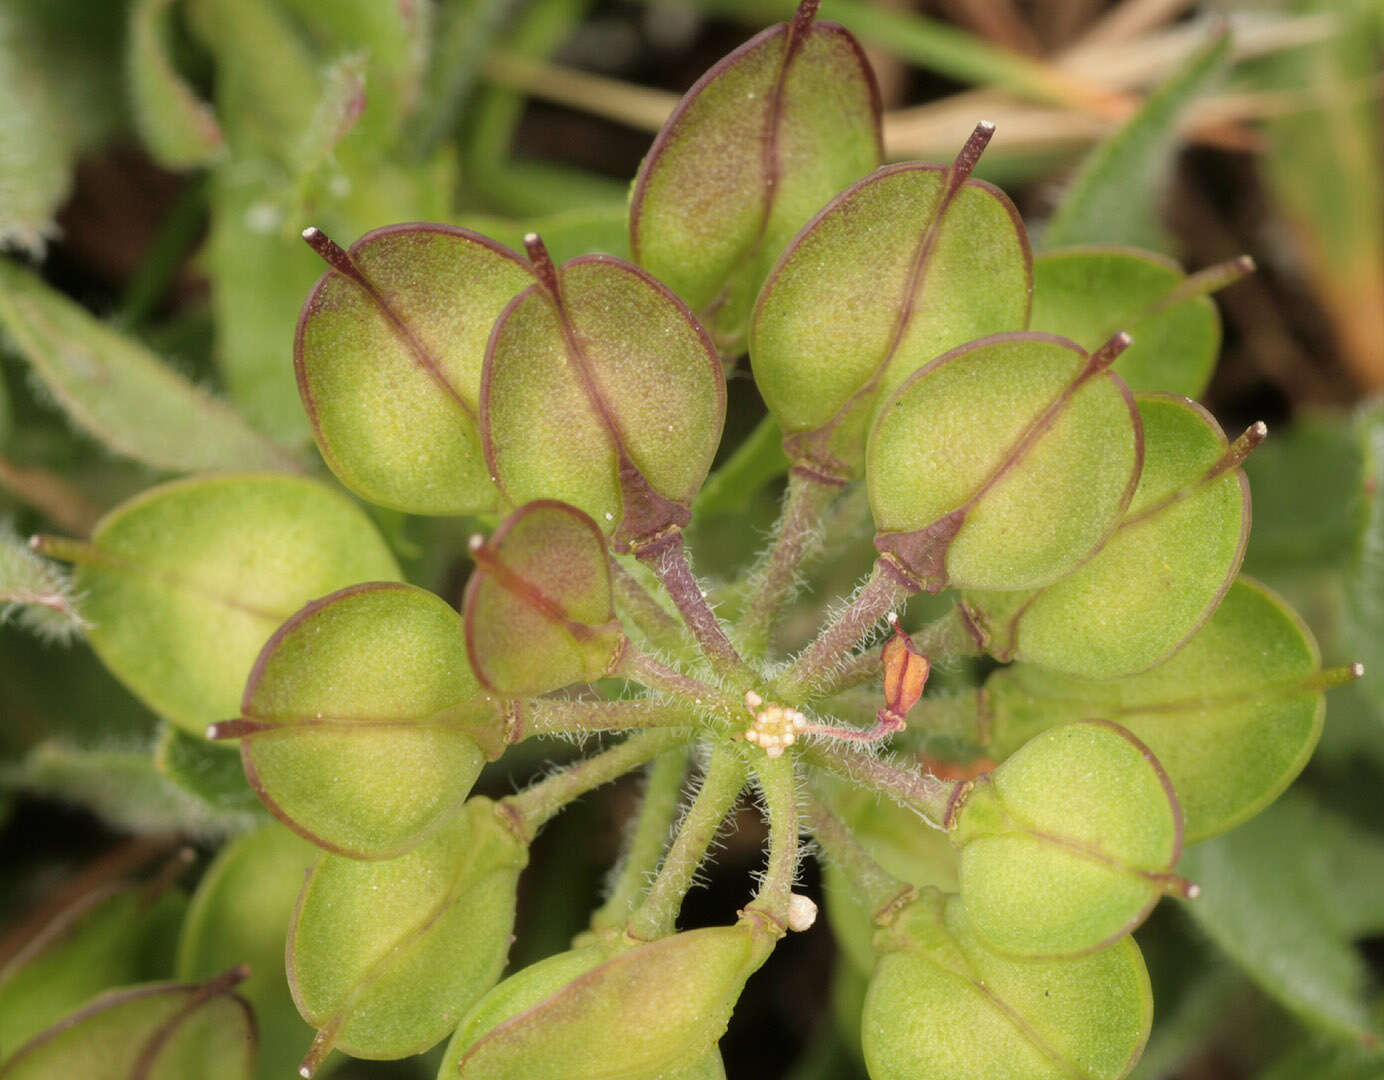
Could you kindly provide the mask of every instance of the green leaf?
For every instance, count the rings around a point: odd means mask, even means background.
[[[85,892],[63,905],[0,966],[0,1049],[16,1049],[106,988],[164,976],[165,942],[182,917],[187,904],[181,892],[155,892],[146,888],[106,884]]]
[[[317,482],[281,474],[235,474],[179,481],[153,488],[111,512],[99,523],[88,545],[47,537],[42,549],[80,564],[74,581],[92,626],[87,639],[110,670],[156,712],[193,734],[202,734],[210,723],[239,714],[241,691],[260,648],[279,624],[310,599],[361,580],[398,579],[397,564],[365,515],[347,499]]]
[[[863,1048],[871,1080],[993,1080],[1000,1077],[1028,1080],[1117,1080],[1133,1069],[1151,1027],[1153,1004],[1148,978],[1139,949],[1129,937],[1089,957],[1038,961],[1006,959],[987,948],[968,922],[962,900],[929,891],[902,912],[894,924],[879,932],[882,956],[871,979],[862,1021]]]
[[[1220,315],[1206,294],[1231,283],[1252,268],[1247,259],[1217,266],[1189,278],[1175,262],[1153,253],[1121,248],[1079,247],[1039,254],[1034,261],[1034,296],[1030,329],[1061,334],[1092,350],[1121,330],[1129,332],[1134,340],[1112,368],[1136,391],[1164,391],[1196,399],[1204,392],[1214,369],[1222,338]]]
[[[2,1080],[51,1080],[55,1077],[81,1077],[85,1080],[189,1080],[249,1080],[253,1077],[256,1041],[253,1017],[245,1001],[230,990],[245,974],[238,969],[202,985],[156,983],[110,991],[33,1039],[0,1064]]]
[[[629,948],[607,959],[598,945],[556,956],[497,986],[465,1019],[444,1059],[444,1074],[453,1062],[462,1080],[595,1080],[616,1075],[637,1080],[698,1075],[684,1072],[715,1048],[747,978],[767,959],[776,938],[759,925],[741,924],[692,930]]]
[[[177,726],[165,722],[161,724],[153,750],[153,763],[157,771],[186,792],[199,798],[215,811],[230,815],[260,815],[264,809],[246,779],[238,748],[217,745],[187,733]]]
[[[262,823],[263,814],[253,810],[223,810],[194,795],[159,771],[148,750],[82,749],[56,737],[36,745],[17,766],[0,771],[0,787],[83,807],[117,828],[138,834],[171,833],[216,838]]]
[[[225,140],[210,105],[200,100],[175,68],[169,45],[172,0],[136,0],[130,6],[126,62],[133,115],[137,131],[153,158],[168,169],[189,169],[213,163],[225,153]]]
[[[422,844],[397,859],[364,862],[324,854],[306,882],[288,938],[289,978],[301,1015],[320,1029],[303,1067],[307,1076],[334,1046],[362,1058],[396,1058],[426,1050],[454,1028],[460,1016],[499,978],[508,951],[514,919],[516,882],[528,855],[490,800],[476,798]]]
[[[1313,569],[1339,569],[1350,565],[1364,538],[1367,512],[1372,503],[1366,488],[1366,444],[1372,432],[1367,409],[1353,425],[1347,416],[1325,411],[1298,415],[1290,426],[1278,431],[1244,466],[1253,492],[1254,526],[1245,560],[1246,571],[1259,575],[1292,573]],[[1346,590],[1352,603],[1367,598],[1368,584]],[[1363,638],[1359,645],[1367,646],[1370,638]],[[1373,456],[1384,453],[1384,445]]]
[[[285,976],[285,938],[306,874],[318,854],[315,848],[274,822],[236,838],[220,850],[199,883],[178,940],[177,976],[185,980],[196,980],[238,964],[248,965],[250,974],[238,990],[253,1006],[259,1039],[258,1080],[281,1080],[293,1073],[313,1030],[298,1016]]]
[[[770,27],[714,65],[688,92],[661,130],[635,178],[629,214],[632,258],[677,292],[706,324],[722,354],[733,357],[742,349],[752,304],[763,280],[795,233],[828,200],[882,163],[879,92],[865,55],[853,37],[836,23],[815,23],[817,0],[805,0],[791,22]]]
[[[1068,341],[1047,334],[997,334],[950,351],[912,376],[881,408],[867,450],[867,480],[879,551],[888,554],[917,587],[934,593],[947,586],[1007,590],[1038,587],[1068,574],[1104,542],[1131,502],[1142,456],[1140,417],[1127,387],[1107,369],[1129,339],[1120,336],[1090,355]]]
[[[487,543],[472,544],[476,568],[467,584],[463,608],[467,646],[473,668],[483,684],[505,697],[537,696],[576,682],[594,682],[607,675],[622,651],[626,639],[614,612],[609,551],[599,528],[586,514],[562,502],[538,501],[523,506],[508,517]]]
[[[1029,246],[1017,212],[1005,196],[990,185],[968,178],[994,129],[981,124],[950,167],[916,164],[887,166],[846,190],[829,204],[789,246],[760,293],[750,330],[750,354],[756,383],[784,433],[789,456],[835,474],[857,475],[864,455],[865,432],[877,405],[919,368],[952,347],[993,332],[1023,329],[1027,321],[1032,278]]]
[[[688,522],[690,504],[710,469],[725,418],[725,382],[721,365],[704,330],[674,294],[632,264],[604,255],[583,256],[555,269],[537,236],[526,239],[539,282],[514,300],[495,325],[486,354],[481,400],[481,422],[487,461],[506,501],[512,506],[538,499],[563,499],[589,514],[607,535],[614,534],[618,550]]]
[[[1182,849],[1182,819],[1169,778],[1143,744],[1114,723],[1094,721],[1059,725],[1033,738],[992,772],[977,778],[948,815],[952,841],[960,850],[959,885],[969,925],[993,949],[1012,956],[1044,957],[1080,955],[1102,949],[1140,924],[1164,893],[1186,888],[1172,872]]]
[[[307,605],[279,628],[260,653],[245,688],[239,719],[214,725],[215,738],[240,737],[246,777],[273,814],[315,845],[356,858],[390,858],[411,849],[444,823],[464,802],[485,760],[479,740],[497,757],[504,745],[499,703],[481,690],[468,661],[461,617],[431,592],[403,584],[376,583],[349,587]]]
[[[0,248],[19,249],[37,257],[57,230],[52,217],[68,196],[76,156],[111,135],[120,124],[123,96],[116,53],[122,40],[123,4],[91,4],[83,0],[55,0],[42,4],[7,3],[0,7]]]
[[[294,355],[300,390],[322,454],[344,484],[375,503],[415,513],[454,514],[487,510],[495,505],[495,491],[481,449],[477,418],[480,407],[482,364],[492,325],[513,296],[532,282],[532,276],[516,255],[475,233],[438,225],[409,225],[375,229],[345,252],[315,229],[304,235],[331,266],[308,297],[299,325]]]
[[[540,234],[553,260],[559,264],[581,255],[601,253],[623,258],[629,258],[629,245],[626,207],[620,204],[562,210],[542,217],[521,222],[489,215],[469,214],[462,216],[460,224],[512,248],[521,248],[527,235],[534,233]]]
[[[87,625],[79,610],[70,575],[56,564],[34,553],[15,532],[8,521],[0,519],[0,623],[12,619],[44,640],[63,642],[81,634]]]
[[[1335,1035],[1360,1040],[1378,1039],[1382,1028],[1371,1019],[1365,998],[1368,981],[1366,964],[1350,944],[1351,938],[1380,929],[1379,895],[1384,886],[1384,860],[1378,835],[1367,834],[1300,794],[1289,794],[1249,824],[1186,853],[1180,868],[1201,882],[1201,896],[1186,909],[1198,926],[1270,996],[1312,1026]]]
[[[111,449],[149,466],[172,472],[242,469],[301,469],[296,459],[248,426],[230,406],[210,396],[164,364],[150,350],[118,333],[14,263],[0,260],[0,321],[12,336],[37,376],[78,426]]]
[[[1374,403],[1361,410],[1355,422],[1363,459],[1359,501],[1363,527],[1347,572],[1344,592],[1346,597],[1345,634],[1349,649],[1373,673],[1384,672],[1384,501],[1377,490],[1384,473],[1384,403]],[[1360,690],[1377,709],[1384,708],[1384,687],[1379,686],[1383,680],[1377,676],[1361,685]]]
[[[975,624],[991,638],[986,648],[999,660],[1017,659],[1084,678],[1105,679],[1147,670],[1168,657],[1209,619],[1234,579],[1244,553],[1250,526],[1248,482],[1238,466],[1264,433],[1258,424],[1232,447],[1210,414],[1187,399],[1166,395],[1142,395],[1137,399],[1146,448],[1138,487],[1124,519],[1092,558],[1063,578],[1035,592],[965,594],[964,601]]]
[[[1187,842],[1194,843],[1227,830],[1255,815],[1278,796],[1304,767],[1320,736],[1325,709],[1323,689],[1353,676],[1349,670],[1322,672],[1316,643],[1298,617],[1273,593],[1243,577],[1233,585],[1209,622],[1170,659],[1146,673],[1106,682],[1086,681],[1019,663],[992,675],[985,688],[991,719],[991,753],[1001,756],[1052,724],[1078,718],[1109,718],[1129,729],[1153,751],[1171,779],[1183,811]]]
[[[1377,1080],[1384,1068],[1384,1053],[1377,1047],[1344,1046],[1313,1043],[1290,1052],[1278,1060],[1266,1071],[1259,1073],[1256,1080],[1300,1080],[1304,1077],[1310,1077],[1314,1080]]]
[[[1189,104],[1202,94],[1223,67],[1230,52],[1230,33],[1223,29],[1210,35],[1207,42],[1146,99],[1139,111],[1107,140],[1095,148],[1082,163],[1041,236],[1046,249],[1086,243],[1119,243],[1148,248],[1162,248],[1163,231],[1154,215],[1176,141],[1178,121]]]

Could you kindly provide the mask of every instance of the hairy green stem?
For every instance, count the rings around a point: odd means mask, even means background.
[[[648,591],[640,581],[612,556],[610,560],[612,583],[617,601],[637,628],[653,646],[671,653],[683,653],[689,645],[684,629]]]
[[[931,661],[942,661],[981,655],[982,651],[973,627],[959,606],[954,606],[949,612],[910,635],[914,646]],[[830,677],[813,689],[813,697],[827,697],[878,678],[882,675],[881,646],[859,654],[846,661],[831,672]]]
[[[737,800],[746,780],[746,767],[739,754],[729,746],[717,746],[693,804],[680,823],[677,834],[644,901],[630,917],[626,930],[630,937],[640,940],[652,940],[672,934],[684,898],[721,825]]]
[[[635,735],[609,749],[571,765],[522,791],[501,801],[501,805],[515,820],[522,835],[531,839],[543,825],[570,803],[588,792],[616,779],[666,751],[687,743],[691,737],[686,730],[656,730]]]
[[[769,828],[769,847],[766,873],[756,896],[749,907],[762,912],[781,926],[787,927],[790,900],[797,875],[799,859],[799,820],[793,756],[772,758],[765,754],[752,751],[754,777],[764,797],[765,813]]]
[[[821,695],[821,687],[829,686],[853,649],[883,618],[906,600],[910,593],[897,576],[885,567],[883,560],[877,560],[867,581],[856,593],[847,607],[823,628],[816,640],[801,652],[786,671],[775,680],[776,691],[794,702]]]
[[[641,562],[649,566],[665,588],[712,667],[720,677],[741,682],[748,688],[757,681],[755,673],[747,665],[735,649],[710,606],[688,562],[684,540],[679,532],[635,553]]]
[[[886,871],[866,849],[853,832],[835,814],[815,786],[810,786],[805,803],[805,825],[832,864],[839,868],[850,883],[858,898],[876,918],[884,917],[917,892],[914,887]]]
[[[618,731],[657,728],[687,728],[694,723],[687,711],[657,700],[648,698],[623,699],[614,701],[559,698],[538,698],[525,701],[522,711],[522,725],[517,737],[522,738],[543,735],[558,735],[600,731]]]
[[[690,706],[715,714],[732,724],[744,724],[745,705],[731,693],[718,686],[684,674],[666,665],[630,644],[626,648],[613,674],[637,681],[648,687],[675,696]]]
[[[869,790],[886,794],[901,805],[919,812],[930,825],[940,830],[944,829],[949,806],[958,786],[918,769],[909,769],[858,751],[833,749],[825,746],[810,746],[804,749],[805,756],[814,765]]]
[[[737,641],[749,656],[762,656],[768,649],[776,621],[796,590],[800,567],[822,544],[821,518],[840,493],[841,487],[807,471],[795,469],[790,472],[784,507],[775,528],[773,541],[767,553],[751,571],[748,578],[748,597],[743,615],[736,628]]]
[[[687,771],[689,753],[686,746],[664,752],[650,767],[639,811],[628,837],[627,845],[607,899],[591,918],[590,929],[598,931],[623,925],[646,892],[667,846],[670,831],[677,812],[682,785]]]

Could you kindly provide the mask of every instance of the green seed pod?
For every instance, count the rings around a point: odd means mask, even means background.
[[[1242,577],[1233,585],[1209,622],[1173,656],[1149,672],[1097,683],[1018,663],[993,674],[985,687],[993,752],[1001,757],[1057,722],[1112,716],[1148,746],[1168,773],[1185,817],[1185,841],[1190,844],[1224,832],[1264,809],[1301,772],[1320,738],[1325,711],[1325,689],[1360,675],[1358,667],[1322,670],[1319,650],[1306,625],[1280,598],[1260,584]]]
[[[1228,590],[1241,563],[1249,536],[1249,485],[1239,465],[1266,433],[1263,424],[1255,425],[1231,446],[1211,415],[1185,398],[1147,394],[1137,397],[1146,449],[1138,487],[1124,519],[1093,557],[1068,575],[1041,590],[1000,593],[967,592],[963,598],[972,621],[989,637],[988,651],[1000,660],[1019,659],[1088,679],[1107,679],[1146,670],[1169,656],[1205,623]]]
[[[1125,248],[1077,247],[1042,253],[1034,259],[1034,294],[1030,329],[1061,334],[1092,350],[1120,329],[1131,333],[1135,342],[1116,362],[1113,369],[1136,391],[1162,391],[1197,398],[1204,392],[1214,369],[1221,342],[1221,321],[1215,306],[1206,294],[1233,282],[1253,269],[1248,259],[1233,260],[1188,277],[1177,264],[1158,254]]]
[[[834,476],[858,476],[864,460],[867,430],[878,404],[911,375],[947,350],[988,334],[1022,330],[1027,324],[1031,286],[1031,254],[1019,214],[1002,192],[969,176],[995,129],[980,124],[950,167],[912,163],[883,167],[833,200],[798,235],[772,272],[756,304],[750,331],[750,354],[756,383],[784,433],[789,457]]]
[[[486,354],[481,395],[481,426],[490,470],[510,506],[538,499],[563,499],[584,510],[623,550],[690,521],[690,504],[707,474],[720,439],[725,409],[725,379],[710,339],[689,311],[667,288],[630,263],[606,255],[582,256],[556,269],[536,234],[525,240],[539,283],[515,298],[496,322]]]
[[[247,676],[264,643],[281,623],[311,599],[364,580],[398,580],[400,573],[391,553],[365,514],[346,497],[315,481],[281,474],[242,474],[197,478],[160,485],[119,506],[98,524],[88,544],[43,537],[39,549],[80,564],[73,585],[83,597],[82,613],[93,624],[87,638],[106,666],[153,710],[200,738],[213,723],[237,714]]]
[[[109,991],[28,1042],[0,1064],[2,1080],[53,1080],[57,1077],[91,1080],[190,1080],[253,1080],[256,1049],[255,1025],[249,1006],[230,989],[247,974],[239,968],[201,985],[156,983]]]
[[[57,911],[35,934],[20,942],[20,948],[0,965],[0,1051],[12,1050],[84,1004],[103,989],[165,976],[169,973],[167,943],[187,909],[186,897],[178,890],[151,896],[147,888],[106,885],[84,894]]]
[[[1131,937],[1088,957],[1052,960],[1014,960],[991,951],[973,932],[960,899],[928,890],[876,937],[882,955],[871,978],[862,1020],[863,1049],[871,1080],[1117,1080],[1128,1075],[1142,1052],[1152,1021],[1152,994],[1142,957]]]
[[[1195,889],[1172,873],[1182,847],[1182,819],[1170,781],[1148,749],[1124,729],[1107,722],[1093,721],[1057,726],[1036,737],[994,770],[961,787],[947,821],[960,855],[959,883],[969,925],[988,946],[1006,955],[1030,957],[1076,956],[1099,950],[1134,929],[1144,919],[1165,891],[1195,896]]]
[[[285,975],[285,938],[305,876],[320,852],[281,824],[273,822],[236,838],[222,848],[199,883],[182,927],[177,953],[177,978],[188,981],[198,980],[238,962],[248,965],[249,975],[237,991],[253,1006],[259,1045],[257,1080],[281,1080],[291,1076],[313,1034],[294,1006]]]
[[[296,333],[295,362],[300,393],[322,455],[342,483],[371,502],[420,514],[457,514],[490,510],[497,496],[481,451],[478,420],[482,363],[491,328],[508,301],[532,283],[532,275],[516,254],[473,232],[440,225],[402,225],[369,231],[346,252],[314,228],[303,235],[330,265],[305,302]]]
[[[692,87],[661,130],[635,180],[629,215],[630,247],[634,259],[679,294],[707,326],[723,355],[734,356],[743,344],[750,308],[763,280],[793,235],[828,200],[882,162],[879,92],[867,60],[857,41],[838,24],[815,21],[817,0],[805,0],[790,24],[773,25],[717,63]]]
[[[472,555],[476,564],[464,597],[465,640],[474,669],[481,682],[499,694],[509,697],[537,696],[576,682],[592,682],[607,675],[623,650],[626,637],[614,612],[609,554],[603,534],[587,514],[565,503],[542,499],[519,508],[504,521],[487,543],[473,542]]]
[[[880,410],[871,433],[867,456],[867,484],[877,530],[876,547],[913,587],[935,592],[947,586],[1007,590],[1038,587],[1068,574],[1103,543],[1123,515],[1133,496],[1142,458],[1141,423],[1131,393],[1107,368],[1130,340],[1120,335],[1092,355],[1062,337],[1016,332],[979,339],[943,355],[912,376]]]
[[[610,946],[599,943],[545,960],[496,987],[463,1022],[448,1052],[440,1076],[476,1080],[628,1080],[717,1075],[710,1061],[745,982],[770,954],[777,937],[755,920],[734,925],[689,931],[610,954]]]
[[[362,1058],[391,1059],[422,1052],[447,1035],[470,1006],[496,982],[504,966],[512,934],[518,874],[527,861],[527,852],[490,800],[476,797],[443,828],[400,858],[366,862],[324,854],[306,882],[288,936],[288,973],[293,996],[302,1016],[320,1029],[301,1069],[310,1076],[333,1047]]]
[[[450,606],[428,591],[404,584],[375,583],[349,587],[312,603],[288,620],[266,644],[247,683],[239,719],[212,726],[216,737],[239,737],[246,777],[274,815],[319,847],[358,858],[388,858],[416,845],[464,802],[485,760],[482,743],[497,757],[504,745],[500,701],[482,691],[467,658],[462,620]]]

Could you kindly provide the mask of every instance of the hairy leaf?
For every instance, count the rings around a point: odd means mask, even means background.
[[[45,640],[66,641],[81,633],[87,625],[80,612],[70,574],[54,563],[34,553],[6,521],[0,520],[0,623],[13,618],[21,625]]]
[[[199,99],[177,70],[169,50],[170,18],[173,0],[138,0],[129,7],[129,31],[126,60],[134,122],[144,144],[158,162],[169,169],[186,169],[211,164],[225,153],[225,138],[209,105]]]
[[[853,37],[837,24],[815,22],[816,0],[806,0],[790,23],[770,27],[714,65],[690,90],[659,133],[636,178],[630,206],[630,248],[634,259],[679,294],[707,325],[722,354],[733,356],[742,348],[752,303],[766,275],[795,233],[828,200],[882,163],[879,92],[865,55]]]
[[[297,459],[248,426],[231,407],[206,393],[165,365],[144,346],[115,331],[17,265],[0,261],[0,321],[13,337],[34,372],[77,425],[112,450],[150,466],[172,472],[243,469],[300,469]]]

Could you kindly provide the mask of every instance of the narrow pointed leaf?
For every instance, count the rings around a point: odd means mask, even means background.
[[[1221,833],[1261,811],[1299,774],[1319,739],[1325,708],[1323,688],[1349,677],[1349,672],[1321,672],[1319,651],[1305,626],[1277,596],[1243,577],[1234,584],[1206,626],[1168,660],[1146,673],[1098,683],[1018,664],[992,675],[986,686],[994,754],[1001,756],[1053,723],[1083,717],[1112,719],[1130,730],[1152,750],[1168,773],[1184,812],[1188,843]]]
[[[1185,108],[1205,90],[1224,65],[1230,50],[1230,32],[1220,29],[1147,99],[1139,111],[1112,137],[1094,149],[1079,168],[1042,236],[1044,247],[1055,248],[1084,243],[1125,243],[1148,248],[1162,247],[1163,230],[1154,216],[1178,134],[1176,126]]]
[[[178,940],[177,978],[195,981],[237,964],[247,964],[251,973],[236,991],[253,1006],[260,1045],[256,1075],[260,1080],[280,1080],[292,1076],[313,1031],[299,1016],[289,990],[285,972],[285,939],[305,876],[319,853],[315,848],[278,823],[270,823],[235,838],[218,852],[196,889]]]
[[[991,773],[978,778],[951,813],[953,842],[960,850],[959,883],[969,925],[992,948],[1007,955],[1041,957],[1082,955],[1105,947],[1141,923],[1164,892],[1180,884],[1172,873],[1182,849],[1182,818],[1169,779],[1147,748],[1115,724],[1091,722],[1060,725],[1035,737]]]
[[[233,474],[166,484],[146,492],[113,511],[98,525],[89,544],[50,540],[53,553],[80,563],[74,580],[92,625],[87,638],[108,668],[152,709],[193,734],[202,735],[209,724],[237,715],[244,683],[264,642],[285,619],[309,600],[358,581],[398,578],[397,564],[367,517],[350,501],[317,482],[281,474]]]
[[[215,726],[218,736],[239,736],[246,775],[271,812],[303,836],[326,849],[355,857],[388,858],[408,850],[459,810],[486,759],[478,740],[498,751],[503,745],[499,702],[482,691],[469,665],[461,617],[431,592],[403,584],[377,583],[350,587],[307,605],[277,630],[257,659],[245,689],[239,719]]]
[[[994,128],[982,124],[951,166],[908,164],[884,167],[840,194],[807,225],[774,268],[756,304],[750,331],[750,354],[757,386],[783,431],[789,456],[837,474],[858,474],[864,454],[865,433],[877,405],[916,370],[953,347],[988,334],[1025,328],[1031,288],[1031,257],[1022,224],[1010,200],[992,186],[968,177]]]
[[[871,434],[867,457],[870,501],[877,529],[876,548],[893,558],[915,587],[935,592],[946,586],[1008,589],[1034,587],[1066,575],[1106,539],[1130,503],[1142,458],[1141,423],[1130,392],[1107,368],[1123,339],[1089,355],[1065,338],[1021,332],[993,336],[953,350],[913,375],[882,407]]]
[[[839,25],[814,21],[816,3],[809,0],[790,23],[772,26],[716,64],[692,87],[662,129],[636,177],[630,210],[630,245],[634,259],[679,294],[707,325],[722,354],[734,356],[743,345],[750,309],[761,283],[796,231],[830,198],[881,164],[880,99],[872,71],[857,41]]]
[[[1370,981],[1367,966],[1351,940],[1362,933],[1377,932],[1379,924],[1379,837],[1364,833],[1305,795],[1293,792],[1243,828],[1188,852],[1181,867],[1202,884],[1202,895],[1186,909],[1193,920],[1267,994],[1308,1023],[1339,1038],[1377,1042],[1384,1031],[1368,1007]],[[1343,910],[1337,895],[1343,884],[1348,892],[1361,876],[1375,886],[1359,911]]]
[[[1089,561],[1049,586],[1033,592],[1003,593],[968,592],[964,599],[973,620],[991,639],[987,649],[1000,660],[1017,659],[1085,678],[1106,679],[1145,670],[1164,660],[1204,624],[1230,586],[1239,568],[1250,532],[1248,483],[1238,464],[1258,438],[1260,427],[1232,449],[1213,417],[1188,400],[1162,395],[1142,395],[1138,400],[1145,442],[1145,457],[1136,492],[1122,523]]]
[[[296,459],[247,425],[230,406],[214,398],[168,367],[147,348],[108,327],[28,271],[10,262],[0,262],[0,321],[19,346],[30,367],[76,424],[110,449],[142,463],[169,472],[246,469],[300,469]]]
[[[249,1080],[254,1076],[255,1036],[253,1016],[245,1001],[230,991],[245,973],[236,970],[202,985],[158,983],[110,991],[24,1045],[0,1065],[2,1080],[51,1080],[55,1077],[82,1077],[86,1080],[187,1080]]]
[[[896,922],[878,935],[884,953],[871,977],[862,1023],[864,1054],[872,1080],[993,1080],[998,1077],[1032,1080],[1119,1080],[1133,1069],[1150,1031],[1153,1004],[1148,975],[1138,948],[1130,937],[1094,955],[1073,959],[1015,961],[992,952],[970,927],[962,900],[926,894],[902,913]]]
[[[624,646],[624,634],[614,612],[609,552],[600,530],[587,515],[567,504],[540,500],[520,508],[505,521],[488,542],[472,548],[477,565],[467,585],[464,603],[466,643],[474,670],[483,684],[505,697],[536,696],[576,682],[592,682],[607,674]]]
[[[397,859],[365,862],[324,854],[304,886],[288,939],[289,976],[298,1010],[320,1030],[304,1067],[311,1071],[333,1047],[364,1058],[397,1058],[426,1050],[454,1028],[468,1007],[497,980],[504,966],[512,933],[517,877],[527,859],[527,852],[502,821],[493,802],[477,798],[427,841]]]
[[[188,169],[212,163],[225,153],[225,138],[209,105],[201,100],[177,71],[169,47],[171,0],[140,0],[130,6],[129,40],[127,46],[127,67],[134,121],[142,141],[159,163],[170,169]]]
[[[637,543],[690,520],[690,504],[708,473],[724,424],[725,386],[721,365],[705,333],[681,301],[636,266],[608,256],[583,256],[555,270],[535,237],[530,251],[543,281],[514,299],[496,324],[486,355],[481,417],[487,459],[505,499],[514,506],[534,499],[561,498],[584,510],[619,546]]]
[[[1154,253],[1122,248],[1078,247],[1039,254],[1034,261],[1034,296],[1030,329],[1065,335],[1092,350],[1120,330],[1132,334],[1133,342],[1112,367],[1135,391],[1164,391],[1196,399],[1206,390],[1219,352],[1222,334],[1220,316],[1206,292],[1225,286],[1249,269],[1242,262],[1213,268],[1215,275],[1187,277],[1174,262]]]
[[[337,476],[352,490],[378,504],[416,513],[456,514],[492,508],[495,492],[482,453],[477,423],[482,363],[492,324],[515,294],[529,285],[533,277],[513,253],[474,233],[444,226],[416,225],[375,229],[345,252],[314,230],[308,235],[331,265],[307,299],[299,324],[294,352],[299,386],[320,450]]]

